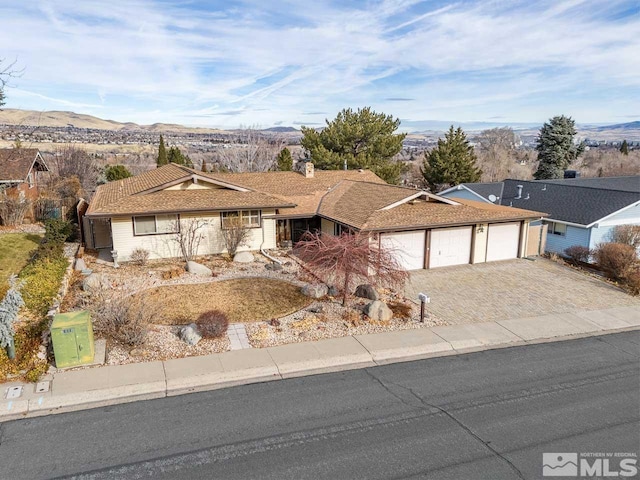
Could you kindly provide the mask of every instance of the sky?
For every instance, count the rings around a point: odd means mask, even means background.
[[[405,0],[221,1],[103,0],[0,0],[0,68],[14,62],[21,75],[5,87],[8,108],[75,111],[113,120],[149,124],[160,122],[223,128],[289,126],[319,126],[345,108],[369,107],[401,119],[403,130],[418,130],[430,121],[508,125],[543,122],[556,114],[570,115],[580,124],[622,123],[640,119],[640,1],[584,0],[518,1],[506,0],[449,2]]]

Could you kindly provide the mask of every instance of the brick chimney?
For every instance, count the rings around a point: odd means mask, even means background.
[[[314,164],[311,162],[306,162],[304,166],[304,174],[305,178],[313,178],[314,176]]]

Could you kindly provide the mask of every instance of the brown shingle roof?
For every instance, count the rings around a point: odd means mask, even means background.
[[[356,228],[362,228],[374,212],[418,193],[416,190],[384,184],[364,182],[357,182],[344,180],[323,197],[318,210],[318,214]]]
[[[450,205],[432,200],[427,201],[421,199],[409,202],[388,210],[380,210],[373,213],[362,226],[361,230],[396,230],[442,226],[468,225],[475,223],[506,222],[504,221],[531,219],[547,216],[547,214],[538,212],[466,200],[456,200],[461,205]]]
[[[6,181],[21,182],[25,181],[30,170],[39,152],[38,149],[16,148],[0,149],[0,181]]]
[[[131,215],[136,214],[178,212],[234,210],[253,208],[279,208],[294,207],[292,203],[284,202],[280,199],[258,192],[243,192],[227,189],[200,189],[198,190],[162,190],[148,194],[128,196],[100,208],[93,207],[87,215],[96,216]]]
[[[330,171],[316,171],[313,178],[306,178],[301,173],[295,172],[225,173],[204,173],[185,167],[171,164],[122,180],[108,183],[98,188],[87,212],[88,215],[103,215],[110,213],[126,214],[128,209],[139,209],[144,201],[137,198],[153,195],[160,192],[148,193],[144,192],[191,177],[193,175],[209,178],[214,181],[237,186],[262,194],[253,196],[245,195],[243,205],[252,198],[260,203],[244,206],[256,208],[265,207],[287,208],[279,214],[286,216],[311,216],[315,215],[323,195],[332,187],[345,178],[366,180],[371,182],[384,183],[378,176],[368,170]],[[211,191],[208,197],[213,206],[217,204],[214,196],[219,195],[223,205],[228,205],[227,199],[221,196],[229,190],[217,189]],[[180,206],[181,211],[188,211],[188,206],[179,205],[181,196],[176,196],[173,205]],[[234,195],[238,200],[243,197],[239,195]]]

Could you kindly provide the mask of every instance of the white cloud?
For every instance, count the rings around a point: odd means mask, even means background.
[[[632,1],[599,3],[585,0],[459,3],[431,7],[417,0],[388,0],[347,7],[338,2],[318,1],[302,6],[297,2],[242,2],[217,11],[196,11],[186,6],[148,1],[115,2],[61,0],[14,6],[0,5],[0,16],[6,19],[0,37],[8,58],[17,57],[26,70],[18,83],[23,92],[9,91],[10,105],[41,109],[64,102],[87,113],[106,114],[124,121],[183,121],[224,126],[322,121],[344,107],[370,105],[400,117],[413,119],[480,120],[499,114],[513,121],[544,120],[537,116],[579,110],[585,121],[602,121],[637,111],[638,105],[616,104],[616,112],[600,100],[605,90],[620,89],[628,99],[640,91],[640,63],[633,60],[640,49],[640,17],[637,11],[622,18],[611,18],[618,9],[634,7]],[[384,101],[396,97],[411,97],[413,102]],[[310,111],[327,111],[328,115],[303,115]]]

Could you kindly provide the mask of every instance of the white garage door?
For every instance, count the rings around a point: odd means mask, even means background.
[[[400,265],[407,270],[414,270],[424,268],[425,248],[425,231],[410,231],[408,232],[401,232],[381,234],[381,242],[382,246],[391,249],[396,257]]]
[[[518,252],[520,229],[520,223],[508,223],[504,224],[490,224],[488,228],[487,253],[486,262],[500,260],[513,259],[518,257]]]
[[[467,264],[470,262],[472,231],[472,227],[456,227],[458,228],[436,229],[431,231],[430,252],[429,268],[434,268],[454,265]]]

